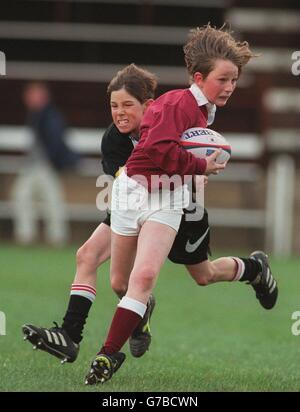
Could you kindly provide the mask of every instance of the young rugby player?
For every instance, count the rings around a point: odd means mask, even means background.
[[[160,97],[150,105],[143,118],[140,130],[140,140],[126,164],[126,167],[114,182],[112,198],[111,241],[111,277],[128,281],[127,292],[118,305],[105,342],[96,356],[86,377],[86,384],[93,384],[108,381],[124,362],[126,356],[120,350],[143,318],[159,272],[172,247],[182,219],[183,208],[186,207],[184,177],[190,176],[216,173],[226,167],[215,162],[217,152],[205,159],[198,159],[180,147],[180,137],[184,131],[192,127],[205,127],[213,122],[216,106],[221,107],[225,105],[233,92],[242,69],[253,56],[247,42],[237,42],[230,33],[223,29],[217,29],[209,25],[192,30],[190,38],[184,48],[186,65],[192,81],[192,86],[188,89],[170,91]],[[189,271],[199,284],[206,284],[222,280],[242,280],[250,283],[263,307],[270,309],[275,305],[278,291],[276,283],[271,273],[267,257],[263,252],[253,252],[249,258],[224,257],[211,262],[207,259],[188,266]],[[181,184],[168,189],[156,184],[161,175],[172,177],[177,174],[181,179]],[[120,91],[111,94],[111,101],[119,98]],[[152,201],[160,192],[162,201]],[[142,206],[151,204],[151,208],[137,207],[143,199]],[[168,197],[173,199],[173,203],[164,201]]]

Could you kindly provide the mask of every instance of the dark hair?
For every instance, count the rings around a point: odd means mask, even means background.
[[[190,31],[189,39],[184,47],[184,51],[186,66],[191,77],[197,72],[203,73],[204,79],[214,68],[215,60],[218,59],[228,60],[237,66],[239,74],[240,74],[243,67],[253,57],[257,57],[258,55],[253,54],[249,47],[248,41],[239,42],[234,39],[230,31],[225,30],[225,24],[219,29],[218,29],[207,24],[207,25]]]
[[[118,71],[116,75],[110,82],[108,86],[107,91],[109,98],[113,91],[117,91],[123,88],[131,95],[137,99],[141,103],[143,103],[149,99],[153,99],[157,85],[157,80],[155,75],[148,71],[139,67],[132,63],[120,71]]]

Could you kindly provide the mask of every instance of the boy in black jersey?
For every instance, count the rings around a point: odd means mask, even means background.
[[[35,347],[45,351],[59,358],[63,362],[74,362],[78,355],[83,330],[90,308],[96,297],[96,288],[97,270],[99,266],[110,258],[110,218],[109,213],[105,220],[99,225],[91,236],[77,252],[76,259],[77,267],[75,278],[71,288],[70,300],[61,327],[56,324],[53,328],[42,328],[27,324],[23,326],[24,339],[29,340]],[[118,107],[112,102],[111,110],[114,123],[109,126],[102,139],[102,146],[103,168],[106,173],[114,176],[120,167],[124,165],[132,151],[134,138],[138,136],[139,125],[145,110],[153,100],[157,82],[153,74],[132,64],[122,70],[113,78],[108,87],[109,96],[112,88],[126,90],[127,96],[119,102]],[[151,295],[148,302],[148,306],[145,315],[133,333],[130,342],[130,349],[133,356],[140,357],[145,353],[151,342],[149,322],[155,303],[154,297]],[[126,293],[127,285],[117,279],[112,279],[112,287],[120,299]]]

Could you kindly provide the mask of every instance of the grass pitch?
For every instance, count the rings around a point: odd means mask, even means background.
[[[96,301],[93,306],[85,328],[85,335],[77,362],[61,366],[59,360],[41,351],[33,351],[31,345],[22,339],[21,324],[28,323],[49,327],[54,320],[61,324],[68,300],[70,286],[74,278],[76,249],[53,250],[45,248],[23,248],[7,245],[0,245],[0,310],[6,316],[6,335],[0,335],[0,391],[91,391],[95,392],[160,391],[184,392],[223,391],[300,391],[300,336],[292,335],[292,313],[300,310],[300,300],[299,259],[281,260],[272,260],[272,268],[279,285],[279,299],[275,308],[269,312],[261,308],[255,298],[252,288],[239,282],[217,284],[206,287],[198,287],[185,271],[185,267],[167,262],[160,275],[155,291],[157,305],[152,320],[153,339],[151,349],[143,358],[137,359],[132,358],[126,345],[127,360],[111,381],[102,386],[88,387],[84,386],[84,377],[95,354],[104,340],[117,300],[110,289],[108,276],[109,264],[104,265],[99,271]]]

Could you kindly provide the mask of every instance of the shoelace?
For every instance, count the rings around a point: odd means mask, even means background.
[[[60,331],[62,329],[58,324],[57,322],[53,321],[53,324],[56,325],[48,330],[52,331]]]

